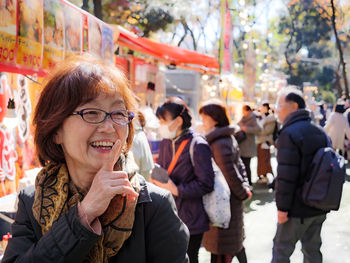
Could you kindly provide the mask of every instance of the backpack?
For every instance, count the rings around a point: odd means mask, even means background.
[[[215,174],[214,183],[214,190],[207,194],[202,197],[203,205],[209,219],[213,226],[223,228],[228,228],[231,219],[230,198],[231,193],[227,182],[219,167],[218,167],[213,158],[211,158],[213,169]],[[190,144],[190,158],[193,166],[194,164],[193,158],[194,152],[194,148],[195,138],[193,138]]]
[[[310,176],[305,181],[302,187],[302,200],[306,205],[326,211],[335,210],[339,209],[342,193],[343,185],[345,181],[346,168],[344,158],[337,153],[334,149],[329,146],[319,149],[314,156],[310,168]]]

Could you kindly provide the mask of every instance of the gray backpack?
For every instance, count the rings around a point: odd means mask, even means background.
[[[302,197],[303,201],[306,205],[326,211],[335,210],[339,209],[342,193],[343,185],[345,181],[346,168],[344,158],[337,153],[332,147],[325,147],[319,149],[314,156],[311,165],[310,173],[303,185],[302,192]]]

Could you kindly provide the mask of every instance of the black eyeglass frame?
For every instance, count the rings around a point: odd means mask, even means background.
[[[113,122],[119,125],[127,125],[132,121],[135,116],[136,115],[132,112],[128,110],[116,110],[109,113],[101,109],[93,108],[86,108],[79,111],[75,111],[70,115],[79,115],[85,122],[93,124],[99,124],[104,122],[108,116],[110,117]],[[84,111],[88,111],[86,110],[93,110],[103,112],[105,113],[105,115],[102,121],[97,122],[93,122],[89,121],[84,118]],[[128,117],[128,122],[126,123],[119,123],[114,120],[112,116],[113,113],[117,113],[115,112],[123,112],[127,113]]]

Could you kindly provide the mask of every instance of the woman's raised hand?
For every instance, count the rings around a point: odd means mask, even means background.
[[[96,218],[104,213],[108,207],[112,198],[117,194],[128,195],[133,198],[137,198],[138,194],[133,188],[130,183],[127,173],[122,171],[113,171],[113,168],[119,157],[121,152],[121,142],[119,139],[113,146],[108,158],[102,167],[97,173],[87,194],[81,203],[81,205],[87,217],[89,224]]]

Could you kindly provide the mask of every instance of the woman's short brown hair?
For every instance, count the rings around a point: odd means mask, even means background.
[[[47,76],[39,99],[34,114],[33,123],[35,128],[34,141],[38,157],[41,164],[44,165],[50,162],[63,163],[65,162],[64,154],[61,146],[55,143],[54,138],[56,133],[63,123],[66,118],[79,106],[93,100],[101,94],[111,95],[120,94],[124,101],[127,110],[134,110],[135,103],[134,96],[124,75],[121,71],[111,65],[105,65],[88,54],[83,56],[76,56],[64,61],[58,63],[53,72]],[[133,125],[131,121],[129,124],[129,133],[126,142],[125,152],[131,148],[134,132]]]
[[[228,126],[230,123],[227,107],[220,101],[216,99],[213,99],[206,102],[201,106],[199,110],[199,114],[204,114],[209,116],[214,120],[217,122],[216,127],[221,127]]]

